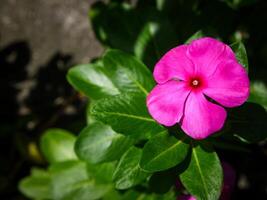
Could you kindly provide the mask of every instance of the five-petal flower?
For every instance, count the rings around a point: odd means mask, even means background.
[[[243,104],[247,99],[249,95],[249,81],[247,73],[243,67],[238,62],[234,53],[229,46],[212,38],[207,37],[195,40],[190,45],[181,45],[170,50],[159,60],[155,67],[153,75],[157,83],[158,83],[148,96],[147,101],[147,105],[149,112],[156,121],[166,126],[171,126],[179,122],[184,132],[194,139],[203,139],[220,130],[223,126],[227,115],[224,107],[234,107]]]

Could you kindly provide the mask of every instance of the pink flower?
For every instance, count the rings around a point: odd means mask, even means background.
[[[249,95],[249,81],[248,76],[245,70],[238,62],[234,53],[229,46],[215,39],[206,37],[194,41],[188,45],[181,45],[172,49],[163,56],[156,65],[153,74],[158,85],[152,90],[147,99],[147,105],[149,112],[156,121],[166,126],[172,126],[178,122],[186,134],[195,139],[202,139],[207,137],[211,134],[218,131],[222,128],[227,114],[223,107],[234,107],[243,104],[247,99]],[[218,104],[214,104],[215,100]]]

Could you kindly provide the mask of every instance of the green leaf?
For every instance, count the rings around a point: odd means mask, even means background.
[[[251,102],[257,103],[261,105],[267,110],[267,88],[265,84],[263,82],[255,81],[250,83],[250,95],[248,101]]]
[[[142,60],[148,65],[150,69],[153,69],[156,62],[169,50],[177,45],[178,43],[177,35],[172,25],[164,14],[154,9],[147,9],[143,8],[145,9],[140,9],[140,14],[144,16],[145,20],[144,24],[141,31],[139,33],[134,46],[134,52],[137,57]]]
[[[115,189],[112,189],[114,190],[110,190],[107,194],[106,192],[105,196],[103,196],[102,200],[122,200],[122,196],[120,192],[119,194],[119,191]]]
[[[160,194],[165,194],[169,191],[175,188],[175,190],[178,190],[176,185],[178,180],[177,175],[179,171],[180,167],[180,165],[177,165],[179,166],[167,170],[154,173],[152,175],[149,180],[149,191],[154,192]]]
[[[234,152],[234,151],[239,152],[246,153],[250,153],[251,151],[247,145],[248,144],[241,143],[238,139],[236,142],[236,138],[234,141],[232,136],[229,139],[229,135],[231,134],[226,134],[222,136],[224,137],[217,138],[219,137],[215,137],[213,138],[211,137],[206,140],[209,140],[212,144],[212,145],[218,149],[226,150]],[[227,138],[228,137],[228,140]]]
[[[70,193],[71,193],[74,188],[73,187],[74,184],[81,182],[88,179],[89,178],[87,174],[86,165],[84,162],[78,161],[66,161],[64,162],[56,163],[50,166],[49,170],[52,175],[52,179],[53,195],[54,199],[63,199]]]
[[[90,113],[95,119],[111,126],[113,130],[119,133],[130,136],[136,139],[146,139],[157,134],[158,133],[164,131],[165,129],[154,121],[150,116],[147,111],[145,102],[146,102],[145,96],[138,94],[123,94],[110,98],[102,99],[98,101],[93,105]]]
[[[225,1],[228,5],[230,7],[234,9],[238,9],[240,7],[245,6],[249,6],[249,5],[254,3],[258,1],[256,0],[223,0],[224,3]]]
[[[34,168],[31,171],[31,176],[29,176],[21,180],[19,184],[19,189],[23,194],[29,198],[34,199],[52,199],[52,192],[50,186],[51,182],[51,178],[49,173],[43,170]]]
[[[155,84],[151,73],[144,64],[134,57],[121,51],[117,50],[108,50],[104,56],[103,60],[105,68],[105,74],[112,79],[113,83],[119,88],[121,92],[142,92],[146,95],[148,94]]]
[[[123,194],[122,199],[123,200],[135,200],[139,198],[137,197],[139,197],[143,194],[134,190],[128,190]],[[140,199],[142,200],[142,198]]]
[[[205,36],[205,35],[202,30],[200,30],[198,31],[191,36],[191,37],[186,40],[185,44],[189,44],[194,40],[199,39]]]
[[[142,199],[145,200],[176,200],[177,198],[175,192],[172,190],[168,191],[167,193],[163,194],[157,194],[155,193],[146,195],[146,197]]]
[[[236,57],[238,61],[246,70],[247,71],[249,70],[248,61],[246,50],[244,45],[241,41],[237,41],[239,42],[236,42],[232,44],[231,43],[231,47],[235,53]]]
[[[153,172],[165,170],[175,166],[184,160],[187,155],[189,149],[189,145],[183,141],[185,139],[183,138],[179,140],[173,136],[171,136],[166,132],[164,132],[154,137],[147,142],[144,147],[140,165],[141,168],[149,172]]]
[[[233,108],[229,114],[229,119],[232,125],[233,133],[234,135],[243,141],[250,143],[254,143],[259,142],[267,138],[267,113],[265,109],[261,106],[257,104],[253,103],[246,103],[239,107]]]
[[[110,128],[110,126],[97,122],[90,125],[83,129],[76,142],[75,147],[75,151],[79,158],[86,161],[90,163],[97,163],[116,160],[133,144],[133,140],[132,140],[125,136],[117,133]]]
[[[99,61],[99,62],[93,64],[89,64],[79,65],[70,69],[67,75],[67,79],[74,88],[83,93],[89,97],[95,100],[127,92],[143,92],[146,96],[155,84],[151,73],[144,64],[134,57],[121,51],[117,50],[108,50],[103,58],[103,63]]]
[[[74,144],[76,139],[74,135],[67,131],[62,129],[58,129],[54,128],[55,129],[49,129],[45,132],[41,138],[41,140],[40,144],[41,150],[46,159],[51,163],[77,159],[77,158],[74,152]]]
[[[76,161],[65,161],[67,162],[56,163],[50,167],[50,172],[52,175],[53,199],[65,200],[80,199],[78,200],[98,199],[105,195],[111,188],[111,186],[106,184],[99,183],[94,179],[88,175],[87,170],[86,164],[84,162]]]
[[[183,184],[190,194],[194,196],[199,200],[214,200],[219,199],[220,194],[222,185],[222,180],[223,178],[222,169],[217,153],[209,149],[206,149],[198,145],[192,148],[192,153],[190,162],[188,167],[185,171],[180,174],[180,178]]]
[[[95,34],[99,41],[108,46],[114,48],[120,49],[129,53],[133,53],[133,45],[136,40],[136,38],[142,27],[142,24],[136,15],[135,10],[130,5],[125,3],[121,4],[117,3],[113,3],[106,4],[102,2],[97,2],[91,6],[89,11],[89,15]]]
[[[104,71],[103,66],[98,63],[93,63],[91,64],[82,64],[74,67],[69,70],[67,75],[67,79],[72,86],[77,90],[92,98],[93,99],[98,99],[109,96],[115,95],[120,93],[119,89],[115,86],[109,78],[102,72]]]
[[[93,178],[97,180],[97,182],[106,183],[112,183],[112,176],[115,170],[117,162],[116,161],[114,162],[109,162],[98,164],[91,164],[87,163],[87,171],[89,175],[93,177]]]
[[[143,171],[139,166],[139,162],[142,154],[142,150],[135,147],[131,147],[121,158],[113,175],[113,178],[115,182],[115,187],[118,189],[126,189],[134,186],[140,183],[144,180],[149,176],[149,174]]]

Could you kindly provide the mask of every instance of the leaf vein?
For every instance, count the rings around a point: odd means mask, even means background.
[[[200,166],[199,161],[194,148],[193,147],[192,151],[194,158],[196,162],[197,167],[201,178],[201,182],[203,183],[204,189],[206,196],[207,198],[208,196],[208,192],[207,188],[206,183],[204,180],[204,177],[201,170]]]
[[[153,119],[145,117],[134,115],[125,113],[113,112],[101,112],[101,114],[112,115],[118,115],[118,116],[131,118],[145,121],[156,123]]]

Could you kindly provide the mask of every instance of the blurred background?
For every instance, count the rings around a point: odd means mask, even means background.
[[[17,184],[20,179],[28,174],[31,166],[36,165],[45,166],[45,163],[39,153],[38,146],[38,140],[43,131],[51,127],[57,127],[66,128],[77,132],[84,124],[85,119],[83,109],[85,105],[83,99],[78,96],[67,82],[65,77],[67,70],[75,64],[80,63],[87,63],[93,58],[100,55],[103,49],[95,37],[88,19],[88,10],[91,4],[96,1],[90,0],[0,0],[0,43],[1,93],[0,108],[1,117],[0,134],[0,199],[26,199],[18,192]]]
[[[244,42],[248,54],[250,70],[250,78],[253,83],[252,87],[259,92],[262,103],[267,105],[267,35],[266,31],[267,19],[267,1],[263,0],[148,0],[123,1],[132,5],[134,9],[125,9],[121,6],[113,6],[110,2],[121,4],[122,0],[105,1],[85,0],[0,0],[0,48],[1,88],[0,111],[1,115],[0,130],[0,200],[26,199],[18,190],[17,185],[19,180],[29,174],[31,166],[45,167],[46,163],[39,151],[39,138],[46,129],[53,127],[65,128],[77,134],[85,124],[85,116],[86,98],[75,92],[67,82],[65,77],[68,69],[78,63],[87,63],[101,55],[106,47],[118,48],[132,53],[131,41],[135,40],[142,29],[142,19],[146,18],[157,19],[168,19],[177,36],[173,41],[166,46],[163,52],[172,47],[182,43],[197,31],[201,30],[208,35],[215,35],[229,44],[235,41],[240,40]],[[253,151],[249,154],[233,154],[229,152],[223,152],[223,156],[227,156],[240,171],[234,199],[267,199],[267,153],[266,142],[252,146]],[[91,24],[88,16],[88,11],[92,7],[100,12]],[[127,36],[123,32],[126,28],[121,26],[121,19],[131,27]],[[155,61],[148,58],[143,61],[152,68]],[[144,16],[152,9],[157,10],[156,14],[151,17]],[[101,28],[111,35],[108,39],[101,35]],[[167,38],[158,34],[158,39],[163,40]],[[135,28],[136,22],[140,24]]]

